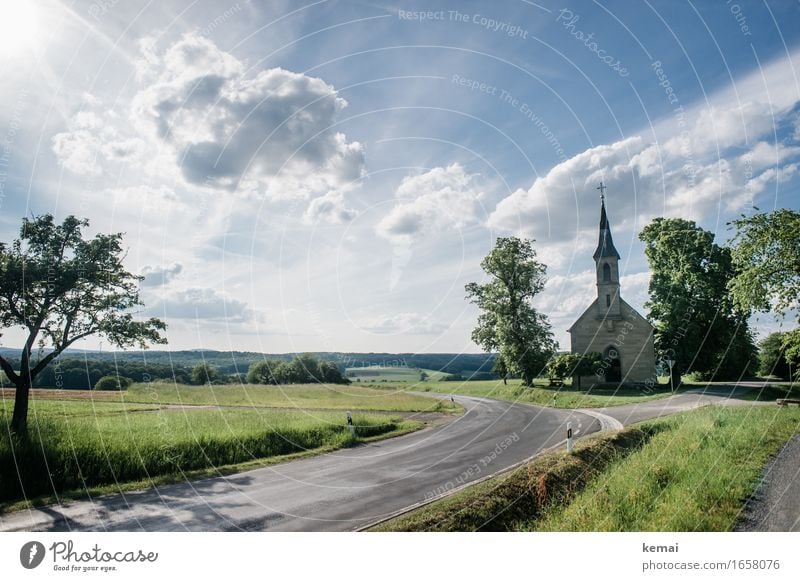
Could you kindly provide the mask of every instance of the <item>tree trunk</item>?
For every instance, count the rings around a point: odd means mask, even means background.
[[[575,377],[577,380],[577,390],[580,390],[581,388],[581,377],[580,375],[576,375]]]
[[[22,372],[19,378],[19,382],[15,386],[15,400],[11,426],[11,430],[16,434],[23,437],[27,436],[27,420],[30,390],[32,385],[32,381],[29,373]]]
[[[507,375],[503,375],[503,381],[504,385],[507,385]]]

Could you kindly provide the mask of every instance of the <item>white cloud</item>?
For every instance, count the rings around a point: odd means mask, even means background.
[[[237,299],[220,293],[212,288],[200,288],[195,287],[169,292],[148,309],[149,313],[169,319],[192,319],[215,322],[240,323],[258,322],[263,320],[263,313],[250,308],[246,302]]]
[[[395,195],[398,202],[386,216],[376,225],[376,230],[379,235],[395,242],[407,244],[419,236],[446,228],[460,228],[478,221],[478,214],[483,193],[476,184],[477,174],[468,174],[459,163],[453,163],[446,167],[436,167],[420,175],[404,177]]]
[[[112,141],[105,143],[102,147],[102,153],[107,159],[114,160],[133,160],[138,158],[144,151],[146,146],[144,141],[138,138],[129,138],[125,139]]]
[[[590,148],[555,166],[526,189],[519,189],[498,203],[488,220],[489,227],[534,237],[541,242],[557,243],[588,234],[595,225],[598,181],[603,180],[608,187],[608,206],[617,226],[631,226],[657,215],[677,216],[698,220],[718,212],[739,211],[765,190],[771,181],[786,178],[796,172],[792,161],[800,157],[800,145],[770,141],[779,130],[797,122],[792,110],[799,101],[795,85],[787,81],[786,61],[781,61],[743,79],[735,88],[711,96],[707,102],[665,119],[656,125],[651,136],[636,135]]]
[[[324,195],[314,199],[310,202],[304,216],[306,223],[314,224],[318,222],[343,223],[349,222],[355,218],[358,213],[345,205],[344,194],[340,191],[332,191]]]
[[[71,172],[81,175],[99,175],[103,172],[98,160],[98,154],[102,143],[88,130],[81,129],[54,135],[52,139],[52,148],[60,165]]]
[[[363,147],[335,129],[339,113],[348,105],[331,86],[320,79],[278,68],[263,70],[252,76],[245,75],[245,66],[232,55],[221,50],[209,40],[194,34],[187,34],[159,57],[151,51],[147,55],[149,74],[144,77],[156,79],[134,97],[134,117],[141,126],[153,128],[158,140],[170,148],[186,182],[220,189],[253,191],[270,198],[287,197],[313,197],[348,185],[363,175]]]
[[[145,277],[140,283],[142,287],[154,287],[163,286],[169,283],[183,271],[183,264],[177,262],[168,266],[146,265],[139,274]]]

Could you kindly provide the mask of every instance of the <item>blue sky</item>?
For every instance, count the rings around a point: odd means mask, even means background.
[[[606,182],[609,215],[622,262],[622,297],[643,311],[649,274],[637,233],[655,215],[690,218],[727,240],[726,221],[753,208],[798,207],[800,148],[800,10],[796,2],[492,2],[141,2],[36,0],[3,5],[0,47],[0,137],[4,146],[0,180],[0,240],[13,239],[24,215],[50,212],[59,217],[72,213],[90,218],[93,231],[125,231],[130,270],[147,275],[141,290],[148,312],[168,321],[170,348],[248,349],[275,352],[314,350],[418,352],[475,352],[469,334],[478,313],[464,301],[464,283],[482,278],[479,263],[497,236],[513,234],[535,238],[540,259],[548,265],[548,286],[535,303],[550,319],[562,349],[570,348],[566,330],[595,294],[592,255],[599,212],[598,181]],[[763,315],[752,322],[761,334],[780,324]],[[10,331],[3,344],[16,344],[20,337]]]

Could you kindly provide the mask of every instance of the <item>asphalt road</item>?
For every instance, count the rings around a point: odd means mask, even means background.
[[[513,467],[541,451],[564,442],[567,420],[571,422],[576,437],[708,405],[758,405],[738,397],[753,386],[715,387],[648,402],[588,410],[560,410],[474,397],[456,396],[455,400],[466,408],[466,413],[439,425],[409,435],[233,475],[163,486],[143,491],[104,496],[94,499],[21,511],[0,516],[0,531],[34,530],[39,531],[354,531],[457,488]]]
[[[507,469],[564,440],[567,421],[571,421],[576,437],[600,430],[601,422],[597,417],[570,410],[559,410],[458,395],[455,400],[466,408],[466,413],[441,425],[405,436],[237,474],[159,487],[149,490],[104,496],[95,499],[16,512],[0,516],[0,530],[73,531],[265,531],[340,531],[355,530],[457,487]]]
[[[777,455],[770,462],[765,469],[762,481],[752,498],[748,500],[736,529],[742,531],[800,532],[800,436],[796,436],[787,442]]]

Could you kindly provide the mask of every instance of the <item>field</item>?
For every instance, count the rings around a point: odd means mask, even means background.
[[[423,372],[427,375],[430,380],[435,381],[442,379],[449,374],[443,372],[429,369],[422,369],[399,366],[394,367],[370,366],[368,367],[352,367],[346,369],[346,376],[353,381],[368,382],[388,382],[419,383]]]
[[[103,391],[34,389],[34,398],[54,398],[58,400],[72,400],[134,404],[172,405],[233,406],[248,408],[263,407],[287,409],[320,409],[350,411],[442,412],[453,411],[459,408],[447,401],[406,392],[407,387],[389,390],[356,385],[329,385],[317,384],[276,386],[244,385],[196,386],[155,382],[143,384],[134,384],[128,390],[120,392]],[[3,398],[13,398],[14,389],[0,390]]]
[[[189,387],[164,384],[135,385],[128,392],[91,392],[36,390],[31,400],[28,441],[9,437],[7,427],[13,407],[12,390],[3,390],[0,405],[0,501],[8,505],[23,499],[77,497],[90,491],[96,493],[137,487],[195,476],[229,472],[301,454],[314,453],[349,446],[368,439],[402,434],[422,426],[422,422],[407,417],[415,412],[455,411],[458,406],[433,398],[352,386],[294,386],[283,388],[264,386]],[[343,411],[352,409],[356,434],[351,435]]]
[[[666,383],[661,383],[650,389],[625,386],[603,385],[588,389],[577,389],[568,384],[562,387],[549,386],[547,380],[536,380],[533,387],[526,388],[516,378],[504,385],[502,380],[478,381],[429,381],[403,385],[390,383],[373,385],[390,389],[404,389],[416,391],[485,397],[543,406],[569,409],[607,407],[633,403],[638,403],[665,398],[671,395],[669,387]],[[798,383],[791,386],[785,385],[770,385],[763,389],[753,389],[751,393],[745,394],[744,399],[755,401],[772,401],[781,397],[798,397]],[[685,382],[675,393],[679,393],[688,390],[701,388],[714,384]]]
[[[638,388],[624,387],[600,387],[590,390],[577,390],[568,385],[560,388],[547,386],[547,381],[537,381],[533,387],[525,388],[519,380],[509,380],[506,386],[500,379],[488,381],[426,381],[406,385],[405,389],[416,391],[485,397],[551,407],[564,408],[585,408],[602,407],[642,402],[667,397],[671,394],[667,385],[658,385],[655,389],[648,392]],[[388,389],[402,388],[400,384],[375,384],[375,388],[384,386]]]
[[[381,531],[469,531],[473,530],[514,531],[727,531],[733,528],[746,500],[758,484],[763,467],[784,442],[800,431],[800,410],[765,407],[707,408],[646,422],[611,435],[596,435],[581,440],[571,456],[559,450],[538,457],[519,469],[469,488],[377,527]]]

